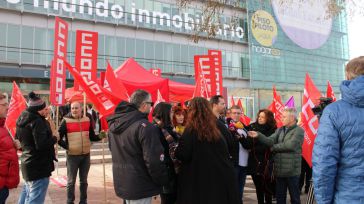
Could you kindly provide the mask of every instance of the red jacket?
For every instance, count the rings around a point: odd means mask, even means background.
[[[5,118],[0,118],[0,190],[4,187],[6,187],[10,189],[12,188],[16,188],[19,183],[19,168],[17,152],[15,148],[12,140],[11,137],[8,132],[4,126],[5,120]]]

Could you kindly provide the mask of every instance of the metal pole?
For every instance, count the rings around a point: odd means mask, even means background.
[[[59,106],[57,106],[56,109],[56,130],[60,129],[59,128]],[[59,172],[59,162],[56,162],[56,174],[58,178]],[[58,152],[59,154],[58,149],[58,143],[56,143],[56,157],[57,161],[59,157]]]
[[[107,202],[106,186],[106,175],[105,171],[106,173],[105,168],[105,147],[104,149],[105,138],[103,138],[102,141],[102,156],[103,170],[103,174],[104,190],[104,203],[106,204]]]

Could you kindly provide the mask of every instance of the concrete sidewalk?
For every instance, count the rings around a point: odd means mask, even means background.
[[[89,185],[88,188],[88,204],[101,204],[105,203],[113,204],[123,204],[122,199],[121,199],[115,195],[112,179],[112,167],[110,162],[105,165],[106,185],[106,203],[105,201],[103,174],[103,164],[91,164],[88,180]],[[66,204],[66,187],[59,187],[51,181],[47,193],[45,204]],[[252,204],[257,203],[254,185],[250,176],[248,176],[246,181],[246,185],[244,191],[244,204]],[[7,203],[12,204],[16,203],[22,187],[23,181],[21,183],[17,189],[12,189],[8,198]],[[66,168],[58,168],[58,175],[60,176],[66,176]],[[77,181],[76,183],[76,198],[75,203],[79,203],[79,186]],[[158,196],[153,202],[153,204],[160,204],[160,200]],[[301,202],[305,203],[306,199],[306,195],[301,195]],[[51,177],[56,177],[57,173],[55,170]],[[289,195],[286,202],[289,203]]]

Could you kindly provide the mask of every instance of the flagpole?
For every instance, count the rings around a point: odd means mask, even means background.
[[[59,106],[56,106],[56,130],[60,129],[59,128]],[[56,172],[58,178],[59,175],[59,162],[56,162]],[[59,157],[58,152],[59,154],[58,147],[58,143],[56,143],[56,157],[57,161]]]
[[[86,104],[87,106],[86,101],[86,94],[87,93],[83,92],[83,102],[84,106],[83,109],[84,113],[84,117],[86,117]]]
[[[105,171],[106,173],[105,168],[105,147],[104,149],[105,138],[103,138],[102,141],[102,158],[103,170],[103,174],[104,190],[104,203],[106,204],[107,202],[106,186],[106,175]],[[102,131],[101,129],[100,133]],[[107,134],[106,132],[105,134]]]

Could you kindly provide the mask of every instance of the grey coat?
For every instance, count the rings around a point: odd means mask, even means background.
[[[301,171],[301,163],[302,145],[304,137],[304,130],[296,124],[288,128],[284,127],[277,129],[275,133],[269,137],[267,137],[260,133],[258,135],[258,140],[267,145],[271,147],[271,149],[274,154],[274,170],[276,177],[287,177],[296,176],[300,175]]]

